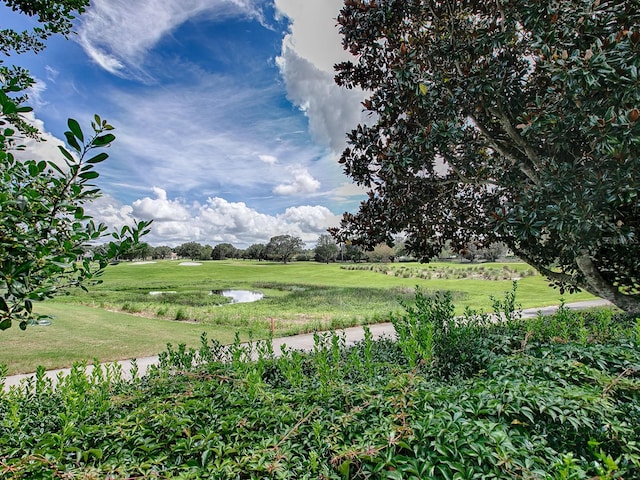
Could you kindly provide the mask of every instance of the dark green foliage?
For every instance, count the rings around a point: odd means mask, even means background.
[[[285,348],[275,353],[269,340],[224,346],[203,336],[200,349],[170,346],[147,376],[123,382],[119,368],[99,368],[86,376],[80,364],[53,389],[42,371],[21,391],[15,389],[0,395],[0,474],[5,478],[79,478],[390,479],[544,479],[639,478],[640,469],[640,319],[616,319],[611,311],[576,313],[562,310],[554,317],[521,320],[508,312],[513,291],[496,303],[509,322],[493,323],[488,318],[469,324],[453,318],[450,295],[430,296],[418,291],[414,304],[405,303],[406,319],[396,321],[399,339],[372,340],[369,330],[362,341],[348,347],[341,334],[317,334],[314,348],[309,354]],[[576,324],[584,327],[586,334],[575,334]],[[465,357],[460,354],[463,341],[466,345]]]
[[[609,300],[625,311],[640,313],[640,279],[637,272],[640,253],[640,91],[638,84],[640,65],[640,6],[637,0],[439,1],[407,0],[347,1],[337,18],[344,45],[354,59],[337,65],[336,83],[347,88],[362,88],[369,97],[362,103],[371,120],[355,127],[348,135],[348,146],[340,157],[346,174],[370,192],[357,213],[345,213],[340,228],[331,230],[338,240],[372,248],[382,242],[391,244],[398,233],[406,235],[406,252],[424,260],[436,257],[446,245],[472,260],[479,249],[499,240],[563,289],[581,288]]]

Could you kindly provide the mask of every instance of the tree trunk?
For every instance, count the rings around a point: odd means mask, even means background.
[[[640,315],[640,296],[636,295],[628,295],[620,292],[619,289],[605,280],[595,266],[591,257],[587,253],[583,253],[576,258],[576,262],[578,267],[585,278],[585,282],[584,289],[593,294],[609,301],[621,309],[628,313]]]

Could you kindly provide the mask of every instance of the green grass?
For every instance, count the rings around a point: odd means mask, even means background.
[[[113,312],[85,306],[48,302],[38,307],[38,311],[53,316],[53,323],[49,326],[29,326],[25,332],[14,327],[0,335],[0,364],[7,364],[9,374],[32,372],[40,365],[48,369],[67,367],[76,362],[97,360],[101,362],[155,355],[166,348],[167,343],[193,345],[199,345],[201,332],[206,332],[209,338],[215,338],[224,343],[233,342],[234,331],[213,325],[205,325],[146,318],[133,315]],[[241,338],[248,338],[245,333]]]
[[[88,293],[78,290],[36,306],[36,312],[54,316],[52,326],[33,326],[22,332],[15,328],[0,334],[0,364],[7,364],[10,374],[34,371],[38,365],[53,368],[68,366],[77,361],[97,359],[107,361],[158,354],[167,343],[197,346],[201,332],[224,343],[230,342],[237,331],[244,338],[266,338],[273,318],[276,336],[388,321],[401,308],[400,301],[412,300],[416,285],[427,291],[451,290],[460,314],[466,306],[486,311],[492,310],[490,296],[501,298],[512,286],[512,277],[519,276],[517,301],[525,308],[559,304],[561,295],[524,263],[492,264],[432,264],[404,263],[385,266],[392,271],[378,271],[342,268],[339,264],[321,264],[313,262],[299,262],[285,265],[277,263],[248,261],[202,262],[202,266],[179,266],[180,262],[166,261],[146,264],[123,263],[107,268],[102,284],[91,287]],[[225,300],[209,292],[228,288],[258,290],[266,295],[262,301],[247,304],[217,305]],[[567,302],[594,298],[586,293],[564,296]],[[479,272],[490,272],[489,278],[501,278],[506,271],[513,273],[500,280],[479,280]],[[432,278],[426,279],[411,275],[430,270]],[[170,295],[149,295],[150,291],[172,291]],[[455,272],[467,272],[466,278]]]

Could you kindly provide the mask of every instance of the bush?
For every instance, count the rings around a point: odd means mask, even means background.
[[[0,393],[0,470],[4,478],[226,478],[427,479],[456,478],[537,479],[640,478],[640,351],[636,319],[619,319],[609,312],[564,312],[545,319],[523,320],[507,314],[515,299],[507,294],[499,303],[504,322],[468,312],[462,319],[454,318],[451,294],[416,291],[415,303],[405,305],[406,314],[394,320],[399,338],[374,341],[368,329],[363,340],[349,347],[343,335],[316,333],[313,351],[273,350],[272,342],[262,341],[224,346],[203,336],[200,349],[168,346],[147,376],[126,382],[118,368],[99,367],[88,376],[80,364],[54,388],[42,371],[21,389]],[[577,333],[565,325],[583,325],[587,334]]]

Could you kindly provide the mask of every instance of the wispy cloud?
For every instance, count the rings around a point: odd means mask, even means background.
[[[145,55],[163,38],[184,22],[197,16],[222,19],[232,16],[241,15],[252,17],[260,17],[260,12],[255,1],[225,0],[183,0],[179,1],[167,0],[94,0],[86,13],[82,15],[78,35],[79,41],[89,56],[99,65],[110,73],[125,77],[130,76],[139,77],[144,74]]]
[[[280,112],[272,106],[282,93],[278,88],[266,89],[239,88],[225,79],[208,76],[197,85],[177,86],[169,92],[166,86],[146,90],[142,93],[115,91],[107,93],[112,102],[113,117],[108,119],[115,125],[117,139],[112,148],[112,158],[103,166],[104,178],[111,186],[121,182],[126,168],[128,183],[151,186],[159,186],[172,193],[194,198],[205,194],[222,196],[226,191],[237,191],[236,200],[241,196],[259,196],[263,189],[271,190],[292,172],[291,165],[298,165],[292,174],[299,187],[289,192],[302,194],[318,189],[307,169],[322,167],[313,163],[322,155],[322,149],[297,136],[291,136],[286,133],[299,130],[301,119],[285,108]]]

